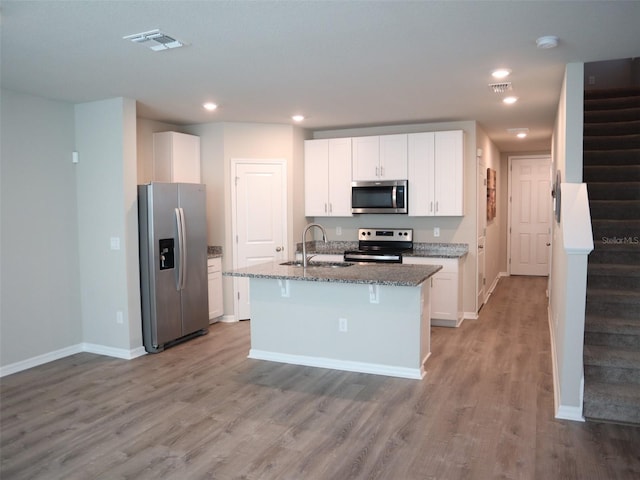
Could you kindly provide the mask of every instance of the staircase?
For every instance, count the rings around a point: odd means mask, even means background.
[[[594,240],[594,251],[590,254],[588,263],[584,353],[584,372],[585,378],[583,415],[590,420],[640,425],[640,88],[611,90],[594,90],[585,92],[584,113],[584,164],[583,179],[588,189]]]

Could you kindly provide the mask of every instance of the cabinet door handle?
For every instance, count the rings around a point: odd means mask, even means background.
[[[438,201],[436,201],[435,204],[435,213],[439,212],[438,211]]]
[[[434,202],[432,201],[431,200],[430,205],[429,211],[432,213],[433,213]]]
[[[324,206],[324,212],[327,213],[328,211],[327,207],[327,203],[325,201]]]
[[[380,168],[380,177],[384,177],[384,168],[382,165]]]
[[[329,203],[329,213],[332,213],[332,205],[333,204]]]

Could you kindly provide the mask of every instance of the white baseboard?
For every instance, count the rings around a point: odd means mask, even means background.
[[[552,361],[552,367],[554,398],[554,404],[555,418],[560,419],[582,422],[586,421],[583,416],[582,397],[580,400],[580,407],[575,406],[563,405],[562,406],[560,396],[560,384],[556,352],[556,343],[553,326],[552,312],[550,307],[547,308],[548,316],[548,323],[550,334],[550,342]]]
[[[235,314],[229,314],[231,315],[226,314],[222,316],[219,321],[223,323],[233,323],[238,322],[238,321],[235,316]]]
[[[128,360],[133,359],[146,354],[145,348],[141,346],[131,350],[116,348],[97,344],[83,343],[82,346],[83,350],[81,351],[85,352],[108,356]]]
[[[53,361],[82,352],[82,344],[77,344],[50,352],[17,362],[1,367],[0,368],[0,378],[9,375]]]
[[[463,315],[463,319],[476,320],[479,318],[478,314],[475,312],[464,312]]]
[[[145,348],[141,346],[131,350],[123,349],[88,343],[81,343],[50,352],[7,365],[0,368],[0,377],[2,377],[16,373],[41,365],[75,354],[84,352],[102,355],[129,360],[146,354]]]
[[[417,368],[396,367],[370,363],[347,361],[307,356],[277,353],[261,350],[251,349],[247,358],[299,365],[308,366],[338,370],[381,375],[404,378],[415,379],[423,379],[426,373],[423,367]]]

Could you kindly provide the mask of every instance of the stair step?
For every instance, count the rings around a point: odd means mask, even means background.
[[[583,167],[583,182],[629,182],[640,181],[640,163],[637,165],[588,165]]]
[[[583,153],[583,161],[584,165],[636,165],[640,164],[640,149],[632,150],[627,149],[619,150],[590,150],[586,149]]]
[[[609,97],[601,98],[585,98],[584,103],[584,111],[625,109],[636,107],[640,107],[640,96],[633,95],[631,96]]]
[[[640,200],[590,200],[589,203],[591,215],[591,219],[640,219]]]
[[[601,264],[595,263],[588,264],[587,277],[587,284],[589,288],[602,289],[640,290],[640,266],[636,265]]]
[[[591,88],[585,89],[584,94],[584,99],[608,98],[621,97],[625,97],[640,96],[640,88],[631,86],[629,87],[603,88]]]
[[[611,122],[634,121],[640,119],[640,108],[636,107],[632,107],[630,108],[625,108],[610,110],[612,109],[590,110],[584,110],[584,124]]]
[[[640,424],[640,385],[636,384],[620,385],[601,382],[585,382],[583,415],[588,419],[633,424]]]
[[[613,135],[605,136],[583,137],[583,146],[584,150],[608,150],[612,149],[619,150],[636,149],[640,148],[640,134],[630,134],[626,135]]]
[[[617,122],[591,123],[584,123],[584,137],[599,136],[606,136],[634,134],[640,133],[640,119],[634,120]]]
[[[584,336],[584,345],[595,346],[600,346],[605,348],[626,349],[640,351],[640,335],[612,334],[596,332],[589,332],[585,331]],[[638,368],[633,376],[636,382],[640,384],[640,368]]]
[[[633,335],[640,335],[640,318],[631,319],[627,318],[620,318],[598,315],[593,315],[587,314],[585,320],[585,331],[610,334]]]
[[[613,316],[623,318],[640,318],[640,292],[636,290],[598,289],[591,288],[587,288],[586,303],[586,313],[588,314]]]
[[[608,239],[623,239],[620,241],[624,241],[633,242],[634,240],[640,244],[640,220],[633,219],[615,220],[592,219],[592,228],[594,238],[598,238],[608,242]]]
[[[640,200],[640,182],[618,182],[614,184],[607,182],[589,182],[587,185],[587,189],[590,199],[597,200]]]
[[[584,364],[606,367],[633,369],[640,371],[640,351],[627,349],[613,348],[605,346],[584,345]]]
[[[635,238],[627,239],[607,239],[606,241],[594,238],[594,250],[589,254],[588,261],[589,265],[600,263],[622,263],[632,265],[640,265],[640,242],[634,242]]]

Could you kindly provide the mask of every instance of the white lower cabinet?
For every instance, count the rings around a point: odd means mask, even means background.
[[[442,265],[443,268],[432,277],[431,304],[431,324],[435,326],[457,327],[461,324],[463,319],[462,300],[462,263],[460,258],[412,257],[405,256],[402,263],[409,264],[434,265]]]
[[[223,315],[222,273],[221,264],[221,258],[217,257],[208,259],[208,291],[209,313],[209,320],[211,324],[219,317]]]

